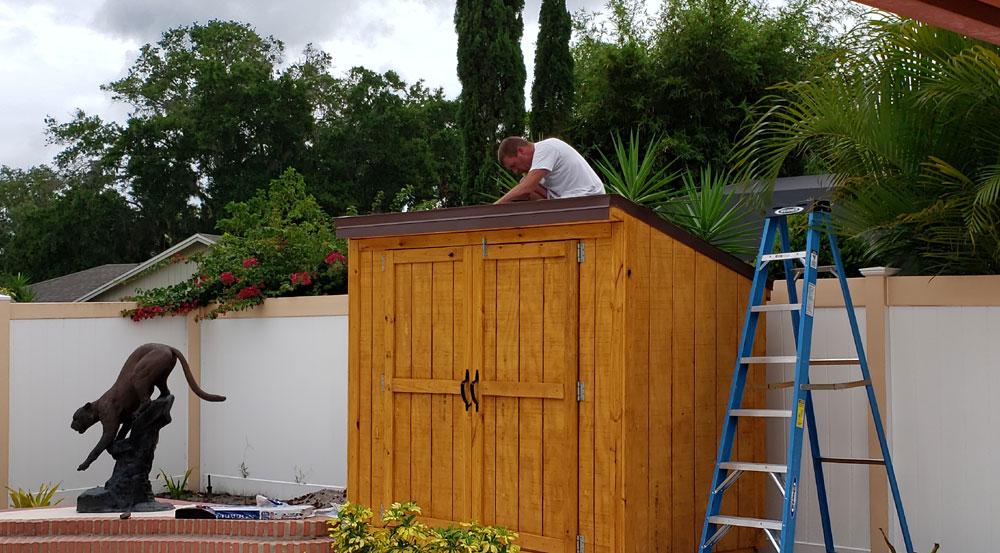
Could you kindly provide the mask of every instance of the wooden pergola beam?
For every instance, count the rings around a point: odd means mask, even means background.
[[[1000,0],[855,0],[860,3],[973,37],[995,44],[1000,45]]]

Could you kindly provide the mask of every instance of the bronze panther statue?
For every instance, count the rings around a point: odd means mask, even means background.
[[[133,417],[150,403],[154,387],[160,390],[160,397],[168,396],[167,378],[179,360],[193,393],[208,401],[224,401],[226,397],[208,393],[201,389],[194,379],[187,361],[179,350],[168,345],[151,343],[137,347],[127,359],[117,379],[110,389],[94,402],[87,402],[74,413],[71,428],[82,434],[99,420],[102,424],[103,433],[98,443],[77,470],[85,470],[116,439],[124,438],[131,427]]]

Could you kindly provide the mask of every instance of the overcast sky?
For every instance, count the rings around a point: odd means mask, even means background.
[[[108,120],[122,121],[126,113],[124,105],[113,104],[99,86],[121,78],[135,59],[140,46],[157,41],[165,29],[213,19],[235,20],[252,24],[260,35],[272,35],[286,44],[286,59],[295,60],[306,43],[314,43],[333,56],[335,76],[358,64],[378,72],[394,69],[409,83],[423,78],[428,88],[442,87],[449,98],[461,92],[456,73],[456,37],[453,21],[454,0],[286,0],[280,3],[273,0],[0,0],[0,161],[0,165],[23,168],[50,162],[59,147],[45,147],[44,118],[49,115],[66,122],[77,107]],[[530,86],[540,0],[526,0],[523,47]],[[568,10],[601,11],[605,0],[566,0]]]

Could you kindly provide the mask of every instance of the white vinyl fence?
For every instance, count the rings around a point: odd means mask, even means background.
[[[176,397],[171,422],[162,432],[154,467],[176,476],[194,467],[199,488],[206,487],[209,475],[214,490],[259,493],[285,499],[321,488],[346,486],[347,398],[347,296],[270,300],[261,308],[212,321],[171,318],[134,323],[117,315],[125,304],[11,304],[0,299],[0,394],[11,398],[7,412],[0,411],[0,485],[37,489],[40,484],[61,482],[65,497],[104,483],[112,470],[112,459],[106,453],[86,472],[74,470],[99,438],[95,428],[80,436],[68,428],[74,409],[104,392],[114,381],[127,355],[142,342],[165,342],[186,352],[206,391],[228,396],[226,403],[195,402],[192,410],[179,366],[168,381]],[[1000,277],[887,277],[878,273],[851,281],[852,293],[888,436],[915,550],[924,553],[940,542],[942,553],[996,551],[1000,538],[1000,449],[1000,402],[994,399],[1000,380]],[[832,464],[825,467],[835,542],[841,552],[887,551],[878,530],[885,527],[898,552],[904,549],[881,467]],[[821,449],[827,456],[880,457],[868,436],[868,406],[864,388],[814,394]],[[826,279],[818,285],[813,351],[816,357],[852,357],[855,351],[838,285]],[[796,550],[804,553],[824,551],[807,442],[804,448]],[[792,354],[794,349],[787,313],[767,317],[768,355]],[[813,381],[830,382],[859,379],[858,367],[814,367]],[[768,427],[768,462],[784,464],[786,428]],[[787,391],[771,391],[768,407],[789,409]],[[768,495],[770,517],[779,518],[780,497],[773,489]],[[790,381],[790,368],[771,369],[768,382]],[[783,286],[774,288],[771,302],[785,303]]]
[[[264,308],[221,319],[196,323],[182,316],[135,323],[118,315],[125,304],[13,304],[9,310],[9,366],[0,367],[0,379],[6,374],[9,387],[9,441],[0,432],[0,448],[5,446],[7,466],[0,465],[0,483],[9,487],[36,490],[43,483],[61,483],[59,496],[72,500],[82,491],[106,483],[115,462],[106,452],[86,471],[75,470],[100,438],[99,424],[80,435],[69,428],[73,412],[87,401],[94,401],[112,385],[129,353],[144,342],[162,342],[180,349],[199,373],[202,389],[228,397],[223,403],[197,401],[193,416],[189,409],[189,387],[178,363],[167,382],[176,399],[171,411],[172,422],[161,431],[151,477],[161,470],[174,477],[182,477],[188,468],[194,468],[194,486],[204,489],[210,476],[213,491],[255,493],[286,499],[320,489],[346,487],[347,397],[347,297],[271,299]],[[160,479],[153,490],[163,487]]]
[[[938,542],[942,552],[995,552],[1000,545],[1000,472],[1000,403],[993,398],[1000,387],[1000,277],[885,277],[878,275],[852,280],[852,293],[874,380],[884,379],[885,393],[879,400],[914,550],[926,553]],[[888,551],[878,529],[884,527],[897,551],[905,551],[890,493],[870,493],[869,476],[886,482],[884,468],[861,465],[825,464],[824,468],[836,551]],[[841,391],[813,392],[822,454],[837,457],[882,457],[870,448],[867,423],[870,419],[865,388]],[[812,358],[854,357],[855,351],[845,309],[838,303],[841,291],[831,282],[819,282]],[[795,551],[825,552],[807,438],[804,446]],[[767,318],[768,355],[793,355],[795,351],[788,314]],[[817,366],[810,371],[814,382],[834,382],[860,379],[860,368]],[[768,461],[785,464],[787,423],[768,428]],[[768,407],[791,409],[788,390],[769,391]],[[781,496],[773,488],[768,495],[769,517],[780,518]],[[792,380],[792,368],[771,368],[768,382]],[[771,302],[785,303],[784,290],[776,287]]]

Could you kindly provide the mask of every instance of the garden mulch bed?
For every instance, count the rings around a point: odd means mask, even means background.
[[[186,492],[182,496],[176,499],[198,503],[209,503],[225,505],[256,505],[256,495],[241,495],[226,493],[216,493],[210,494],[199,492]],[[324,489],[294,498],[281,500],[292,505],[311,505],[318,508],[330,507],[332,503],[343,504],[346,500],[344,490]],[[157,498],[166,499],[173,499],[168,492],[163,492],[156,495]]]

